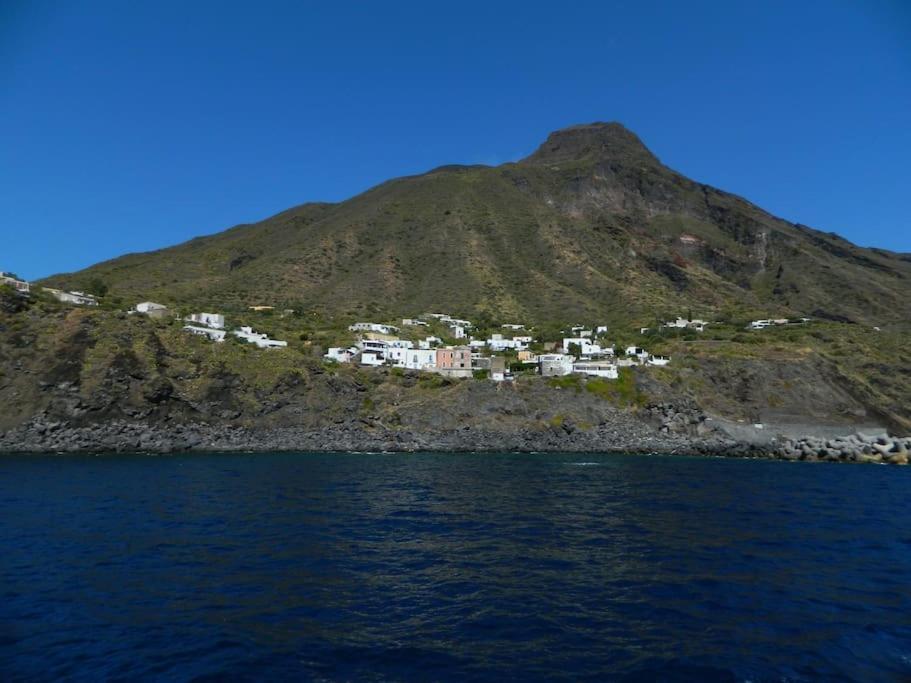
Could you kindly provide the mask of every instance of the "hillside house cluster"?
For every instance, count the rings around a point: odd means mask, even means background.
[[[619,377],[619,367],[637,365],[666,365],[670,358],[652,355],[640,347],[628,347],[619,359],[614,348],[601,339],[608,331],[606,324],[590,328],[579,325],[569,329],[558,347],[560,352],[537,354],[529,348],[536,341],[531,334],[514,334],[526,330],[525,325],[516,323],[504,324],[501,329],[512,331],[512,337],[502,333],[493,333],[486,339],[468,338],[467,344],[445,346],[439,337],[429,336],[415,342],[390,335],[396,328],[378,323],[355,323],[348,330],[363,332],[362,336],[353,347],[330,347],[324,355],[325,360],[341,363],[355,363],[365,366],[385,366],[439,373],[455,377],[466,377],[479,370],[487,371],[494,382],[512,379],[504,357],[495,354],[504,352],[515,353],[517,362],[534,368],[543,376],[561,376],[575,373],[612,379]],[[428,327],[428,318],[449,326],[453,339],[463,339],[459,332],[475,329],[471,322],[440,313],[426,314],[422,319],[402,318],[402,327]]]
[[[30,294],[30,283],[17,277],[11,273],[0,271],[0,284],[10,286],[18,292],[24,294]]]
[[[86,306],[98,306],[98,301],[95,296],[79,291],[67,291],[53,288],[43,287],[42,289],[60,302]]]
[[[223,314],[207,312],[191,313],[182,320],[187,323],[183,328],[186,332],[205,337],[214,342],[224,342],[228,333],[225,328],[225,318]],[[255,345],[259,348],[280,348],[287,347],[287,341],[270,339],[268,335],[256,332],[250,326],[242,326],[229,333],[242,340]],[[172,317],[170,309],[165,305],[149,301],[138,303],[130,313],[138,313],[157,319],[163,319]]]

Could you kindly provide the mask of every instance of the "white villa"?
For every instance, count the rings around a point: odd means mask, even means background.
[[[254,344],[260,348],[272,348],[287,347],[287,341],[274,340],[269,338],[268,335],[254,332],[250,326],[243,326],[238,329],[233,331],[232,334],[241,339]]]
[[[373,332],[382,334],[391,335],[398,332],[398,328],[392,325],[364,322],[353,323],[347,328],[351,331],[368,332]]]
[[[66,303],[71,303],[76,305],[97,306],[98,304],[96,297],[79,291],[65,291],[57,289],[44,287],[43,290],[47,292],[57,300]]]
[[[709,323],[706,321],[697,319],[691,320],[679,317],[674,321],[664,322],[663,327],[669,328],[686,329],[693,329],[699,332],[703,332],[705,328]]]
[[[182,328],[187,331],[200,336],[204,336],[215,342],[222,342],[225,340],[226,332],[222,329],[217,329],[210,327],[202,327],[194,325],[186,325]]]
[[[572,370],[574,373],[600,377],[610,379],[617,379],[619,375],[618,372],[618,367],[616,363],[600,361],[578,361],[572,364]]]
[[[401,367],[418,370],[436,367],[436,349],[406,349],[404,355]]]
[[[9,273],[4,272],[0,272],[0,284],[4,284],[12,287],[17,291],[26,294],[30,293],[30,285],[27,281],[18,279]]]
[[[650,354],[644,349],[640,347],[635,346],[631,346],[626,348],[625,355],[630,358],[635,358],[638,362],[642,363],[648,358]]]
[[[224,315],[212,313],[194,313],[184,320],[186,321],[200,324],[210,328],[219,329],[223,329],[225,326],[225,322]]]
[[[670,364],[670,357],[662,356],[650,355],[647,361],[647,365],[660,366],[664,366]]]
[[[574,357],[567,354],[542,354],[538,356],[539,371],[542,376],[562,376],[571,374],[573,371]]]
[[[530,336],[515,336],[511,339],[506,338],[501,334],[497,333],[492,335],[486,342],[486,346],[495,351],[503,351],[509,349],[518,351],[527,349],[529,345],[534,339]]]
[[[419,340],[418,345],[420,349],[428,350],[438,345],[442,344],[442,340],[438,337],[434,336],[428,336],[423,340]]]
[[[341,363],[349,363],[357,353],[358,349],[354,347],[347,348],[343,347],[330,347],[324,355],[325,359]]]
[[[564,338],[562,341],[562,349],[564,353],[569,353],[572,345],[578,346],[580,355],[584,356],[613,355],[613,348],[608,349],[602,348],[599,344],[593,343],[589,337],[581,337]]]
[[[143,313],[146,315],[154,317],[161,317],[168,314],[168,307],[163,304],[157,304],[153,301],[144,301],[141,303],[136,304],[135,312],[139,313]]]

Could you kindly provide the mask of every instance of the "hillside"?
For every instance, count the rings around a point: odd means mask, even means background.
[[[692,310],[696,314],[720,316],[801,315],[882,326],[907,322],[911,315],[911,258],[882,250],[860,248],[839,237],[778,219],[742,198],[688,179],[663,165],[633,133],[616,123],[598,123],[557,130],[528,158],[496,167],[445,166],[421,175],[392,180],[339,204],[304,204],[255,224],[243,225],[155,252],[127,255],[75,273],[51,277],[44,283],[76,289],[106,287],[109,300],[129,305],[144,299],[229,311],[264,303],[341,318],[399,316],[439,309],[472,317],[486,312],[494,320],[520,319],[533,322],[570,322],[578,319],[635,322]]]

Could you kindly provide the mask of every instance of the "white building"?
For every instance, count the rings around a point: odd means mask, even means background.
[[[696,319],[692,320],[678,317],[675,321],[664,322],[663,326],[668,328],[689,329],[693,329],[700,332],[704,331],[705,328],[708,323],[705,321]]]
[[[438,345],[442,344],[442,340],[438,337],[434,336],[428,336],[423,340],[419,340],[418,344],[419,348],[425,350],[430,349]]]
[[[224,342],[226,333],[223,329],[216,329],[209,327],[201,327],[193,325],[185,325],[183,329],[197,335],[204,336],[215,342]]]
[[[649,357],[649,353],[644,349],[640,347],[635,346],[631,346],[626,348],[625,355],[630,358],[634,358],[640,363],[645,361]]]
[[[573,371],[573,365],[574,359],[571,355],[563,354],[542,354],[538,356],[539,367],[539,371],[542,376],[562,376],[571,374]]]
[[[670,357],[662,356],[650,355],[647,361],[647,365],[660,366],[664,366],[670,364]]]
[[[517,331],[525,328],[524,324],[503,324],[501,327],[504,329],[508,329],[510,330]]]
[[[615,363],[611,363],[598,361],[578,361],[573,364],[573,373],[582,374],[610,379],[617,379],[619,375],[618,372],[618,367]]]
[[[328,360],[340,363],[350,363],[357,352],[357,348],[334,347],[330,347],[324,355],[323,357]]]
[[[250,326],[243,326],[231,333],[237,337],[255,345],[260,348],[272,348],[287,347],[287,342],[283,341],[270,339],[268,335],[254,332]]]
[[[27,281],[21,280],[6,272],[0,272],[0,284],[4,284],[13,287],[16,291],[27,294],[30,292],[30,285]]]
[[[357,346],[360,350],[365,351],[377,352],[381,355],[385,356],[386,353],[390,346],[390,342],[384,340],[362,339],[357,342]]]
[[[224,315],[212,313],[194,313],[184,320],[186,321],[200,324],[215,329],[223,329],[225,325]]]
[[[520,336],[509,339],[505,338],[502,334],[497,333],[492,335],[485,343],[492,351],[503,351],[509,349],[518,351],[527,349],[529,344],[533,341],[531,336]]]
[[[606,334],[608,331],[608,326],[606,325],[600,325],[596,327],[595,332],[597,335]]]
[[[398,332],[398,328],[391,325],[363,322],[359,322],[348,326],[350,331],[372,332],[389,335],[394,334]]]
[[[43,290],[47,292],[59,301],[66,303],[71,303],[76,305],[97,306],[99,301],[93,296],[82,292],[74,291],[65,291],[57,289],[44,287]]]
[[[380,352],[374,351],[361,351],[360,364],[366,366],[381,366],[385,364],[385,358]]]
[[[562,349],[564,353],[570,353],[570,346],[578,346],[580,355],[585,356],[595,356],[604,354],[605,352],[599,344],[593,343],[591,339],[586,337],[575,337],[571,338],[564,338],[562,342]]]
[[[141,313],[147,314],[157,310],[167,310],[167,307],[164,305],[152,302],[146,302],[138,303],[135,307],[135,311]]]
[[[421,370],[426,370],[436,368],[436,349],[406,349],[404,356],[404,363],[403,367],[410,369]]]
[[[429,326],[427,322],[421,320],[415,319],[406,318],[402,320],[402,326],[410,326],[414,327],[418,326],[427,327]]]

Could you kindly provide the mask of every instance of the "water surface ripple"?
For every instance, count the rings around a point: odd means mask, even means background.
[[[612,455],[455,455],[199,454],[171,456],[0,457],[0,677],[4,680],[458,680],[886,681],[911,679],[911,469],[754,461]]]

